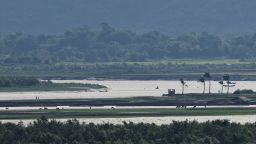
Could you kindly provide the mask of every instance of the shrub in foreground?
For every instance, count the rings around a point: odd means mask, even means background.
[[[88,124],[84,123],[80,123],[76,120],[69,120],[64,123],[53,120],[49,121],[44,117],[26,126],[21,123],[17,124],[5,123],[6,124],[0,123],[0,140],[2,144],[28,143],[53,144],[77,144],[81,143],[86,144],[155,144],[168,144],[172,143],[181,144],[223,144],[221,143],[230,144],[252,143],[256,142],[256,123],[242,125],[235,123],[231,123],[226,120],[218,120],[210,122],[199,123],[195,121],[191,122],[186,121],[182,122],[178,122],[174,121],[168,125],[161,125],[140,123],[138,124],[125,122],[121,125],[105,124],[96,125],[92,123]]]

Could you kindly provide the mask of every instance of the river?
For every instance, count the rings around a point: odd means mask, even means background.
[[[86,92],[82,91],[76,92],[0,92],[0,100],[36,99],[34,97],[38,96],[42,99],[51,99],[90,98],[110,98],[123,97],[146,96],[160,96],[164,93],[167,93],[167,89],[175,89],[177,93],[181,93],[181,85],[179,81],[165,81],[161,80],[157,81],[125,80],[106,80],[102,81],[90,80],[55,80],[52,82],[61,83],[68,83],[72,82],[77,83],[88,83],[105,85],[109,88],[108,92],[97,92],[99,91],[91,92]],[[209,120],[224,119],[230,120],[232,122],[242,123],[243,124],[248,122],[252,123],[256,121],[256,115],[237,115],[233,116],[183,116],[161,117],[146,117],[114,118],[78,118],[79,121],[88,123],[92,122],[100,124],[107,123],[122,124],[123,121],[130,122],[138,123],[142,122],[147,123],[155,123],[159,125],[164,124],[168,124],[173,121],[184,121],[186,120],[191,121],[196,120],[200,122],[204,122]],[[236,81],[236,86],[230,88],[230,93],[238,89],[249,89],[256,90],[256,81]],[[189,86],[185,88],[185,93],[195,93],[202,92],[203,87],[202,83],[195,81],[188,81],[185,83]],[[217,93],[221,90],[221,86],[217,81],[212,81],[212,92]],[[3,122],[10,122],[17,123],[21,120],[1,120]],[[25,125],[35,120],[22,120]],[[68,119],[57,119],[60,121],[65,121]],[[39,109],[36,107],[34,108],[30,107],[30,109]],[[158,85],[159,89],[155,89]],[[4,110],[6,108],[0,108],[0,109]],[[25,106],[24,109],[28,109]],[[54,110],[57,107],[53,107]],[[223,89],[226,91],[226,88]]]
[[[71,83],[69,82],[78,83],[86,83],[99,84],[107,86],[110,89],[106,92],[100,92],[96,91],[92,92],[77,91],[67,92],[0,92],[0,100],[10,100],[35,99],[36,96],[38,96],[42,99],[59,99],[82,98],[111,98],[124,97],[147,96],[162,96],[163,93],[167,93],[167,89],[175,89],[177,93],[181,93],[181,85],[179,81],[171,81],[157,80],[153,81],[131,80],[105,80],[101,81],[93,80],[55,80],[52,82],[61,83]],[[230,92],[234,92],[237,89],[249,89],[256,90],[256,81],[236,81],[236,86],[230,88]],[[187,86],[185,89],[185,93],[198,93],[202,92],[203,84],[196,81],[186,81]],[[221,86],[216,80],[211,82],[212,87],[211,92],[216,93],[220,92]],[[208,90],[208,82],[206,82],[206,93]],[[159,89],[155,89],[158,85]],[[223,89],[226,91],[226,88]]]

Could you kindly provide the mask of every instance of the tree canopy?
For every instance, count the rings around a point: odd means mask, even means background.
[[[14,33],[6,35],[0,37],[0,62],[4,64],[50,64],[58,62],[109,62],[142,61],[187,58],[229,58],[252,59],[256,59],[256,34],[236,37],[232,37],[225,39],[205,32],[201,33],[192,33],[173,37],[156,32],[151,32],[140,34],[126,30],[119,30],[112,27],[105,23],[103,23],[100,30],[94,30],[87,28],[81,28],[68,31],[62,34],[54,35],[25,35],[21,33]]]
[[[34,143],[47,144],[51,143],[58,144],[66,143],[73,144],[81,143],[88,144],[135,144],[167,144],[171,143],[176,144],[190,143],[203,144],[219,144],[223,143],[228,144],[255,143],[256,139],[255,134],[256,128],[255,123],[242,125],[235,123],[231,123],[226,120],[218,120],[210,122],[199,123],[195,121],[193,122],[174,122],[167,125],[161,125],[141,123],[137,124],[124,122],[122,125],[104,124],[99,125],[91,123],[90,124],[80,123],[76,120],[70,120],[64,123],[53,120],[49,122],[44,116],[42,118],[25,127],[22,123],[17,124],[5,123],[6,124],[0,123],[0,140],[2,144],[27,143]]]

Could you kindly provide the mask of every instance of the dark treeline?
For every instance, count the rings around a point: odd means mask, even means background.
[[[137,61],[158,60],[178,58],[229,58],[252,59],[256,58],[256,35],[250,35],[235,37],[231,37],[227,39],[223,39],[217,36],[207,33],[194,33],[173,37],[156,32],[151,32],[140,34],[131,31],[119,30],[113,28],[107,24],[102,24],[100,30],[94,30],[87,28],[83,28],[67,31],[63,34],[55,35],[26,35],[19,33],[10,34],[0,37],[0,62],[7,64],[49,64],[59,62],[97,62],[128,61]]]
[[[123,123],[123,125],[103,124],[101,125],[80,123],[76,120],[70,120],[64,123],[55,121],[49,121],[45,118],[42,118],[24,127],[22,123],[16,124],[7,123],[5,124],[0,123],[0,140],[2,144],[30,143],[51,144],[77,144],[81,143],[86,144],[171,144],[223,144],[231,144],[254,143],[256,142],[256,123],[243,125],[235,123],[231,123],[225,120],[218,120],[210,122],[201,123],[195,122],[174,122],[168,125],[163,125],[159,126],[154,124],[145,124],[141,123],[137,124],[131,123]]]
[[[226,64],[197,64],[199,65],[191,64],[184,64],[162,63],[143,64],[139,63],[125,63],[116,63],[106,64],[102,63],[98,64],[86,64],[60,63],[52,65],[35,65],[31,66],[15,64],[16,65],[2,65],[0,71],[1,76],[31,76],[38,77],[44,79],[53,79],[57,78],[64,79],[82,79],[90,77],[104,78],[109,79],[170,79],[174,79],[178,80],[180,77],[184,77],[188,80],[197,80],[201,75],[202,71],[207,71],[211,72],[214,80],[219,80],[222,78],[222,74],[225,73],[231,74],[233,80],[255,80],[256,78],[254,75],[238,75],[233,72],[247,73],[250,72],[254,72],[256,64],[252,63],[246,64],[234,64],[230,65]]]
[[[75,83],[54,83],[50,80],[45,81],[47,80],[42,81],[38,79],[35,77],[17,76],[5,76],[7,77],[2,76],[1,78],[0,76],[0,88],[20,88],[39,87],[44,88],[48,87],[57,88],[66,88],[66,89],[74,87],[85,87],[95,89],[106,88],[108,87],[101,85],[97,84],[93,84],[85,83],[87,84]]]
[[[40,81],[37,79],[33,77],[0,77],[0,88],[5,87],[24,87],[33,86],[40,85]]]

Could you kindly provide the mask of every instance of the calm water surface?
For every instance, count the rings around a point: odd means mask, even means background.
[[[86,92],[82,91],[78,92],[0,92],[0,100],[6,100],[29,99],[35,99],[36,96],[38,96],[42,99],[54,99],[77,98],[110,98],[123,97],[146,96],[160,96],[164,93],[167,93],[167,89],[176,89],[177,94],[181,92],[181,85],[179,81],[141,81],[119,80],[107,80],[103,81],[87,80],[56,80],[53,82],[62,83],[72,82],[77,83],[89,83],[105,85],[109,88],[108,92]],[[209,120],[226,119],[232,122],[242,123],[254,123],[256,120],[256,115],[237,115],[235,116],[184,116],[162,117],[147,117],[125,118],[78,118],[79,121],[88,123],[92,122],[100,124],[107,123],[122,124],[123,121],[130,122],[138,123],[142,122],[146,123],[167,124],[171,123],[173,121],[184,121],[186,120],[191,121],[196,120],[200,122],[204,122]],[[251,89],[256,91],[256,81],[237,81],[235,87],[230,88],[230,93],[238,89]],[[185,88],[185,93],[195,93],[202,92],[202,83],[194,81],[187,81],[188,87]],[[218,93],[221,89],[221,85],[218,84],[218,82],[212,82],[212,92]],[[21,120],[1,120],[3,122],[10,122],[17,123]],[[35,120],[22,120],[25,125]],[[24,107],[24,109],[38,109],[36,108],[28,107]],[[65,121],[68,119],[57,119],[60,121]],[[12,109],[22,109],[17,107]],[[159,89],[155,89],[158,85]],[[0,108],[1,110],[6,108]],[[224,87],[224,91],[226,90]]]
[[[179,81],[161,81],[163,80],[155,81],[148,81],[116,80],[106,80],[102,81],[90,80],[55,80],[52,82],[63,83],[71,83],[69,82],[78,83],[89,83],[105,85],[109,88],[108,92],[86,92],[82,91],[76,92],[0,92],[0,100],[35,99],[36,96],[38,96],[42,99],[56,99],[77,98],[110,98],[123,97],[146,96],[160,96],[164,93],[167,93],[167,89],[176,89],[176,93],[181,93],[181,85]],[[256,81],[237,81],[235,87],[230,87],[230,93],[238,89],[251,89],[256,91]],[[196,81],[186,81],[188,87],[185,88],[185,93],[195,93],[202,92],[203,84]],[[212,92],[218,93],[221,89],[221,85],[213,81],[212,84]],[[158,85],[159,89],[155,89]],[[223,89],[226,91],[226,88]]]

